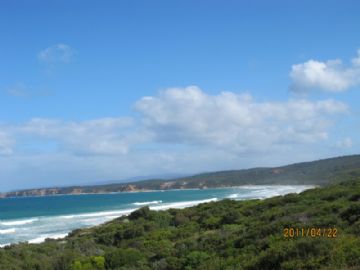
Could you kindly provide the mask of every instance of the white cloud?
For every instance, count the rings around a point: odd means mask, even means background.
[[[347,137],[342,140],[338,141],[339,142],[335,145],[339,148],[352,148],[353,146],[353,142],[351,138]]]
[[[352,87],[360,84],[360,50],[357,51],[358,55],[351,60],[352,64],[349,66],[345,66],[340,59],[326,61],[326,62],[317,61],[312,59],[304,63],[293,65],[290,74],[292,82],[289,89],[295,92],[302,93],[312,90],[320,90],[332,92],[339,92],[344,91]]]
[[[173,88],[162,91],[158,97],[144,97],[136,103],[136,109],[143,114],[144,124],[158,142],[189,144],[205,144],[220,147],[224,147],[238,152],[259,150],[285,144],[302,143],[310,143],[326,139],[328,135],[328,129],[333,123],[332,116],[347,112],[347,106],[343,103],[333,100],[327,100],[312,102],[304,99],[292,100],[285,102],[257,102],[248,94],[237,94],[230,92],[223,92],[218,95],[208,95],[196,86],[182,88]]]
[[[127,153],[129,145],[131,145],[136,138],[129,137],[128,130],[132,124],[132,119],[123,117],[125,118],[102,118],[88,121],[70,122],[48,119],[35,118],[24,124],[18,127],[15,133],[25,135],[31,135],[36,137],[55,141],[63,148],[73,153],[86,155],[111,154],[123,154]]]
[[[75,53],[74,49],[73,49],[68,45],[60,43],[55,45],[54,45],[47,48],[43,50],[38,53],[38,59],[43,62],[48,63],[57,63],[59,62],[66,63],[70,62],[73,57]]]
[[[249,94],[238,94],[231,92],[222,92],[216,95],[209,95],[196,86],[182,88],[172,88],[164,90],[157,96],[143,97],[135,104],[135,108],[140,114],[138,119],[123,117],[100,118],[84,121],[66,121],[42,118],[33,118],[26,122],[17,124],[1,124],[0,129],[0,179],[8,179],[0,183],[0,189],[36,186],[61,185],[107,180],[120,180],[130,176],[175,173],[191,173],[229,169],[237,169],[256,166],[272,166],[324,157],[327,144],[332,150],[335,143],[331,141],[323,142],[331,137],[331,126],[337,121],[337,117],[347,113],[347,106],[343,103],[333,100],[311,101],[304,99],[292,99],[281,102],[259,102]]]
[[[11,139],[9,135],[6,133],[0,130],[0,155],[6,155],[4,156],[11,155],[13,152],[13,148],[12,148],[14,144],[15,143],[13,139]]]
[[[360,49],[358,49],[357,53],[357,57],[353,58],[352,60],[352,64],[355,66],[360,67]]]

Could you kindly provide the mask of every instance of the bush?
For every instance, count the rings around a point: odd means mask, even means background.
[[[105,255],[105,268],[108,269],[115,269],[124,266],[140,266],[144,263],[145,259],[143,255],[140,251],[133,249],[115,249],[108,252]]]

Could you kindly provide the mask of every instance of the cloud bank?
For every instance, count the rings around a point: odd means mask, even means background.
[[[347,113],[347,106],[343,103],[331,99],[314,102],[303,99],[296,99],[283,102],[257,102],[250,94],[238,94],[230,92],[222,92],[217,95],[208,95],[195,85],[184,88],[173,88],[165,90],[155,97],[144,97],[136,103],[136,109],[142,113],[143,124],[157,142],[196,145],[209,145],[238,152],[253,151],[260,151],[285,144],[300,144],[313,143],[327,138],[329,128],[333,124],[332,116]]]
[[[302,144],[311,144],[328,138],[330,129],[337,117],[348,112],[346,104],[330,99],[318,101],[311,101],[304,99],[292,99],[282,102],[258,102],[248,93],[239,94],[231,92],[222,92],[216,95],[209,95],[195,85],[183,88],[172,88],[164,90],[157,96],[144,97],[136,102],[135,109],[140,115],[138,119],[127,117],[115,117],[101,118],[84,121],[65,121],[42,118],[34,118],[22,124],[4,126],[8,135],[3,134],[0,141],[3,150],[8,152],[11,146],[9,136],[13,137],[12,144],[16,140],[33,144],[34,140],[41,150],[41,141],[53,142],[56,146],[54,150],[80,155],[106,155],[127,154],[133,147],[138,148],[145,144],[197,146],[201,147],[214,148],[238,153],[267,151],[271,148],[283,145]]]
[[[113,179],[117,180],[137,175],[146,175],[168,173],[190,173],[257,166],[267,166],[314,158],[318,154],[314,149],[331,138],[332,126],[343,116],[349,112],[346,104],[330,99],[315,101],[304,99],[291,99],[280,102],[260,102],[247,93],[221,92],[212,96],[195,85],[183,88],[168,88],[154,96],[142,97],[133,105],[138,117],[112,117],[92,119],[83,121],[67,121],[43,118],[34,118],[20,124],[1,124],[0,129],[0,178],[11,180],[0,182],[1,190],[17,187],[49,186],[49,180],[52,185],[64,185]],[[339,147],[348,148],[353,145],[349,139],[339,142]]]
[[[360,48],[357,52],[357,56],[351,60],[351,64],[347,66],[343,64],[342,60],[338,59],[325,61],[325,62],[314,60],[312,59],[304,63],[292,65],[290,76],[292,83],[290,86],[290,90],[300,93],[305,93],[314,90],[320,90],[330,92],[342,92],[352,87],[360,84]]]
[[[129,145],[135,141],[135,137],[129,137],[129,131],[133,124],[132,119],[127,117],[112,118],[108,117],[85,121],[63,121],[51,119],[35,118],[21,125],[11,128],[12,132],[24,138],[28,137],[34,139],[38,138],[44,141],[51,141],[57,143],[56,151],[67,152],[80,155],[102,155],[125,154],[127,153]]]

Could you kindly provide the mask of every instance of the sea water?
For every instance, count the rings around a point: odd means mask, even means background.
[[[144,206],[148,206],[154,210],[163,210],[171,208],[181,208],[193,206],[202,203],[228,198],[236,200],[261,199],[291,193],[298,193],[302,191],[313,187],[314,186],[296,185],[272,185],[270,186],[246,186],[227,188],[180,190],[154,191],[148,192],[134,192],[102,194],[62,195],[38,197],[24,197],[0,199],[0,247],[14,243],[27,241],[30,243],[39,243],[43,241],[47,238],[60,238],[64,237],[71,231],[78,228],[88,227],[100,224],[120,216],[128,214],[137,209]]]

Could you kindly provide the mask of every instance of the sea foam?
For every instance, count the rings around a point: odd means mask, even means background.
[[[64,233],[60,234],[50,234],[42,235],[39,237],[29,240],[28,242],[32,244],[44,242],[45,240],[45,239],[49,238],[53,239],[57,239],[66,237],[69,234],[67,233]]]
[[[28,224],[33,223],[33,222],[38,220],[38,218],[32,218],[30,219],[17,220],[11,221],[4,221],[0,222],[0,225],[7,226],[16,226]]]
[[[16,229],[15,228],[11,228],[9,229],[0,229],[0,234],[12,234],[16,232]]]
[[[162,200],[157,200],[153,201],[143,202],[138,202],[132,203],[135,205],[140,206],[145,205],[158,204],[162,203]]]
[[[188,201],[171,203],[165,204],[158,206],[151,206],[150,209],[153,210],[164,210],[172,208],[183,208],[197,205],[198,204],[210,202],[219,200],[217,199],[219,198],[213,198],[209,199],[201,200]]]

